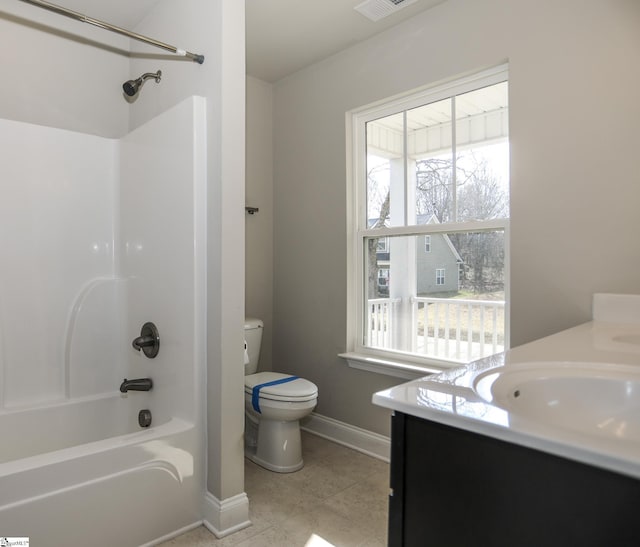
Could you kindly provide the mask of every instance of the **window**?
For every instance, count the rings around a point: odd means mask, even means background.
[[[351,205],[348,222],[351,231],[349,260],[348,339],[350,354],[381,359],[386,362],[440,369],[488,356],[508,348],[507,291],[507,239],[509,207],[508,75],[506,65],[460,80],[422,90],[349,113],[351,173],[348,180]],[[458,274],[445,276],[447,269]]]
[[[389,273],[389,269],[382,267],[378,271],[378,293],[382,296],[388,296]]]

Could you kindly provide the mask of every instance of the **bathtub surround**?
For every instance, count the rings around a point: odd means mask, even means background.
[[[125,354],[114,341],[124,334],[119,332],[123,290],[115,271],[114,256],[114,228],[117,194],[119,144],[115,140],[7,120],[0,120],[0,197],[0,248],[4,257],[0,276],[0,327],[2,343],[0,357],[2,410],[32,406],[111,391],[124,372]],[[97,337],[91,335],[91,330],[102,335]]]
[[[205,292],[202,250],[205,237],[205,99],[192,97],[117,140],[17,122],[0,120],[0,143],[5,154],[0,165],[1,246],[7,257],[1,272],[2,400],[0,427],[3,445],[0,467],[0,530],[19,530],[37,543],[80,545],[142,544],[201,521],[202,485],[204,480],[203,391],[205,318],[200,305]],[[164,331],[162,349],[153,361],[130,346],[146,320],[153,320]],[[125,377],[153,379],[153,389],[123,394],[117,389]],[[136,419],[141,408],[152,411],[153,427],[141,431]],[[76,515],[81,512],[86,526],[77,526]],[[165,222],[170,211],[174,223]]]
[[[196,310],[206,316],[206,347],[192,349],[207,370],[208,423],[207,440],[207,478],[199,485],[201,498],[198,518],[205,519],[222,535],[240,523],[247,524],[248,502],[244,493],[242,451],[243,399],[233,395],[242,391],[242,327],[244,315],[244,85],[244,3],[233,0],[162,0],[146,3],[145,13],[123,0],[113,0],[123,6],[122,12],[138,14],[121,26],[148,36],[158,36],[170,43],[183,44],[207,57],[203,65],[179,59],[150,47],[15,0],[0,0],[0,60],[5,81],[21,84],[0,87],[0,118],[117,140],[193,96],[206,97],[207,107],[201,118],[206,122],[206,166],[202,168],[208,190],[198,200],[207,205],[205,256],[206,266],[206,296],[196,303]],[[95,310],[114,298],[107,293],[125,288],[110,274],[87,289],[95,303],[78,311],[76,334],[91,324],[81,317],[83,310]],[[134,103],[125,102],[121,84],[145,72],[162,70],[162,83],[145,90]],[[54,377],[57,396],[68,390],[85,393],[95,382],[106,383],[107,379],[73,372],[71,385],[67,387],[55,371],[45,371]],[[232,500],[235,507],[240,496],[245,510],[236,513],[232,523],[218,510]],[[162,340],[160,358],[167,347],[181,344],[159,323]],[[35,386],[25,388],[33,398],[47,398],[47,387],[34,377]],[[127,349],[143,324],[153,317],[132,317],[136,329],[126,336]],[[171,206],[164,212],[163,227],[176,227]],[[36,265],[32,276],[46,286],[50,283]],[[35,170],[39,158],[31,156],[22,167]],[[145,193],[131,210],[138,214],[144,210]],[[110,17],[102,17],[98,3],[90,15],[119,23]],[[81,155],[65,162],[69,168],[82,163]],[[136,378],[128,373],[117,375],[115,390],[125,377]],[[173,150],[162,150],[159,159],[170,158]],[[199,378],[192,389],[205,386],[204,376]],[[150,394],[158,394],[163,390],[156,382]],[[25,398],[27,393],[14,393],[8,399]],[[205,492],[214,500],[214,504],[205,503]],[[138,354],[145,367],[152,362]],[[144,396],[148,393],[129,393],[128,397]],[[58,217],[69,216],[63,206]],[[146,371],[138,377],[156,377]],[[202,420],[207,409],[199,408]],[[188,403],[176,401],[176,408]],[[10,372],[11,377],[17,380],[16,371]],[[154,411],[154,424],[160,423]],[[197,270],[204,271],[204,262]]]

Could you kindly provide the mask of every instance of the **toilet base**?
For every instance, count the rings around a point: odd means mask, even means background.
[[[299,421],[282,422],[260,419],[257,430],[257,443],[252,434],[246,435],[245,444],[245,456],[258,465],[268,470],[279,473],[290,473],[300,470],[304,464],[301,451],[301,441],[299,425]]]
[[[291,473],[300,470],[304,465],[303,459],[297,464],[293,466],[285,466],[287,467],[273,465],[272,463],[263,460],[259,458],[256,454],[251,452],[251,450],[245,450],[245,456],[250,460],[260,466],[270,471],[280,473]]]

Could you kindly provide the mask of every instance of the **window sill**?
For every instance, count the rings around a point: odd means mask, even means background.
[[[338,354],[338,356],[346,360],[349,366],[353,368],[400,378],[411,380],[442,372],[444,369],[432,367],[426,367],[417,365],[407,362],[385,359],[365,354],[352,352]]]

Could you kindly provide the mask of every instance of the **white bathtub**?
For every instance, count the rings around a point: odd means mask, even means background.
[[[206,99],[192,96],[116,140],[8,120],[0,120],[0,198],[0,234],[13,234],[0,240],[3,261],[0,271],[0,537],[30,537],[30,545],[52,547],[138,546],[152,544],[202,521],[204,494],[204,439],[206,347]],[[130,346],[147,320],[158,325],[162,342],[160,354],[152,361]],[[117,390],[123,378],[152,377],[153,391],[122,394]],[[150,429],[137,426],[138,411],[150,408],[154,417]],[[39,159],[33,170],[22,168],[35,154]],[[154,207],[140,208],[140,203],[152,195]]]
[[[113,394],[35,408],[0,412],[0,536],[29,537],[31,545],[75,547],[130,546],[149,545],[201,521],[199,502],[202,479],[199,472],[198,443],[194,424],[177,418],[154,419],[151,427],[143,429],[137,425],[138,410],[147,408],[148,394],[135,392],[127,395]]]

